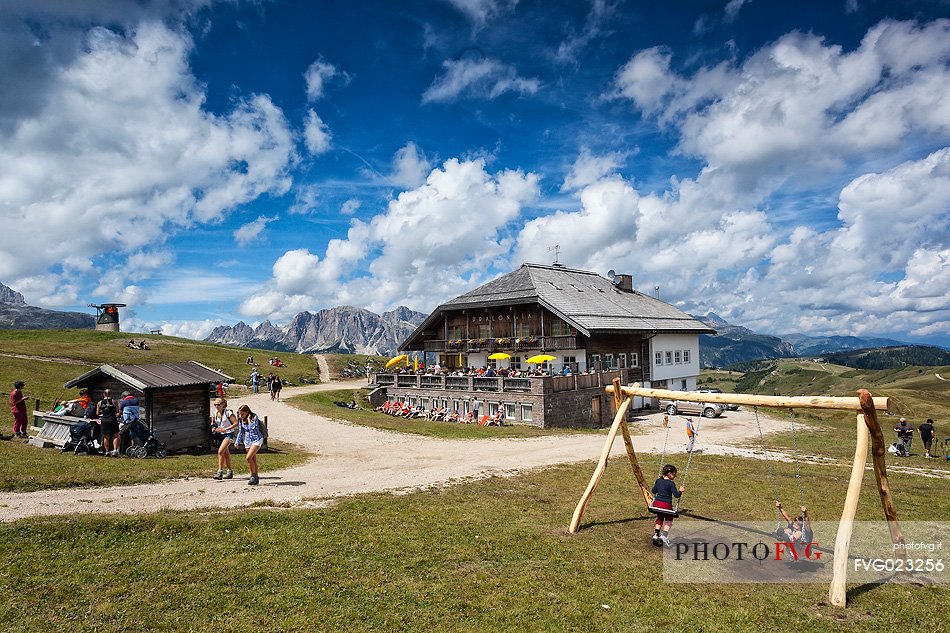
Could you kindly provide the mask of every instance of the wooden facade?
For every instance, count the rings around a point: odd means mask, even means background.
[[[209,390],[211,384],[234,381],[230,377],[192,361],[188,363],[112,367],[106,364],[65,384],[65,388],[80,387],[87,388],[94,403],[101,400],[106,389],[110,389],[112,397],[118,401],[123,391],[127,391],[138,397],[143,420],[152,428],[157,440],[166,444],[169,451],[206,446],[210,443],[210,430],[209,423],[211,411]]]

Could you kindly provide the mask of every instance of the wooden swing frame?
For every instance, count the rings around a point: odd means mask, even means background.
[[[830,409],[856,411],[856,445],[847,492],[836,536],[832,579],[829,589],[829,600],[834,606],[845,607],[847,603],[846,584],[851,539],[867,458],[869,437],[871,445],[874,475],[893,545],[901,545],[905,543],[888,482],[885,462],[886,446],[876,411],[888,411],[889,398],[873,398],[867,390],[858,390],[858,397],[799,396],[792,397],[739,394],[687,392],[645,388],[636,383],[631,387],[623,387],[618,377],[605,391],[613,395],[617,411],[594,473],[575,510],[569,528],[570,533],[577,533],[582,516],[606,468],[608,459],[618,432],[622,435],[628,457],[647,509],[652,505],[653,496],[640,467],[626,423],[626,415],[634,397],[660,398],[681,401],[696,401],[782,408]],[[906,548],[895,547],[900,558],[906,558]]]

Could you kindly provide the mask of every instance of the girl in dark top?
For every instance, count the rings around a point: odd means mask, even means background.
[[[652,489],[654,497],[653,507],[673,510],[672,497],[679,498],[686,489],[682,486],[677,488],[674,483],[677,473],[676,467],[668,463],[662,468],[661,477],[657,479]],[[652,538],[653,545],[671,547],[668,536],[672,523],[672,518],[658,515],[655,522],[655,533]]]

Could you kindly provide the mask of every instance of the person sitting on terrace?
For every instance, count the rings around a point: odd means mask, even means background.
[[[483,376],[488,377],[493,377],[497,376],[495,371],[492,367],[488,367],[483,374]]]

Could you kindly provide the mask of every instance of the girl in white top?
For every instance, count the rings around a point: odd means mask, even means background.
[[[225,479],[233,479],[233,474],[230,447],[236,437],[238,426],[238,421],[233,411],[227,408],[227,400],[223,398],[217,398],[213,404],[213,410],[211,418],[212,433],[218,434],[222,436],[218,452],[218,468],[214,478],[218,480]]]

